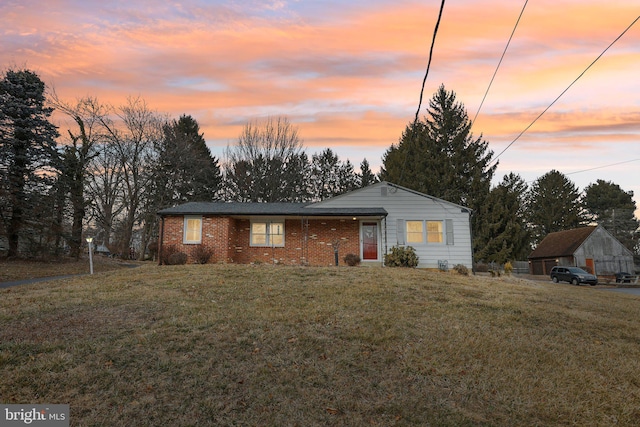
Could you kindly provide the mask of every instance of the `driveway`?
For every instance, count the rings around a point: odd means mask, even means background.
[[[40,282],[49,281],[68,278],[70,277],[74,277],[74,275],[65,275],[63,276],[59,276],[47,277],[28,279],[16,281],[8,282],[0,282],[0,289],[7,288],[20,285],[37,283]]]

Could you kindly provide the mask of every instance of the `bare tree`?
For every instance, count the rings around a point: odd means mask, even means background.
[[[255,122],[246,124],[235,146],[227,147],[226,153],[225,176],[229,193],[227,197],[240,201],[270,202],[283,201],[300,201],[309,199],[305,190],[308,177],[309,162],[303,150],[302,143],[297,130],[285,117],[269,118],[262,124]]]
[[[89,165],[89,175],[87,183],[87,195],[90,200],[90,215],[99,231],[97,235],[105,246],[111,249],[111,240],[114,230],[116,218],[124,211],[122,169],[115,148],[109,143],[105,141],[97,146],[97,153]]]
[[[121,176],[122,187],[123,217],[119,239],[118,252],[123,256],[128,256],[132,241],[134,227],[144,220],[142,210],[144,193],[151,178],[149,164],[153,156],[153,147],[162,136],[162,124],[164,120],[159,114],[150,110],[142,98],[129,98],[127,103],[116,110],[117,121],[113,121],[106,118],[101,121],[108,134],[109,143],[118,161],[118,169]]]
[[[104,137],[103,129],[100,125],[102,120],[107,116],[109,108],[91,96],[79,99],[73,104],[61,100],[54,89],[50,95],[50,101],[54,107],[68,116],[76,123],[77,129],[68,129],[69,143],[62,147],[61,166],[61,173],[59,185],[63,192],[68,193],[72,209],[72,224],[68,240],[70,248],[70,255],[77,259],[80,254],[82,239],[82,233],[88,201],[85,197],[85,190],[89,168],[92,158],[97,155],[97,145]]]

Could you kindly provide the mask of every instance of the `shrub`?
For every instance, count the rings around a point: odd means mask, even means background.
[[[457,272],[458,274],[468,276],[469,274],[468,268],[465,266],[461,264],[458,264],[453,267],[453,270]]]
[[[513,271],[514,268],[511,262],[506,262],[504,266],[504,271],[506,275],[511,275]]]
[[[199,245],[194,248],[192,255],[196,264],[206,264],[214,254],[214,250],[203,245]]]
[[[419,258],[416,254],[414,248],[410,246],[402,247],[396,246],[391,247],[391,253],[385,255],[384,260],[385,266],[394,267],[405,267],[414,268],[418,266]]]
[[[161,259],[161,264],[167,265],[171,265],[169,263],[169,257],[174,254],[178,252],[176,247],[172,245],[167,245],[169,246],[165,246],[162,248]]]
[[[355,266],[359,264],[360,264],[361,260],[359,256],[352,253],[348,253],[344,258],[344,262],[349,266]]]
[[[186,264],[187,260],[187,256],[185,253],[181,252],[176,252],[168,256],[167,260],[167,264],[170,265],[182,265]]]

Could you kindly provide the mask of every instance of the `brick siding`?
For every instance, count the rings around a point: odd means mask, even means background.
[[[360,255],[359,230],[359,222],[351,219],[289,219],[285,220],[285,247],[250,247],[250,221],[246,219],[237,219],[226,217],[203,217],[202,227],[202,244],[205,248],[213,250],[214,254],[208,262],[237,263],[250,263],[254,262],[293,265],[329,266],[335,264],[334,246],[337,241],[339,253],[339,264],[344,265],[344,255],[351,253]],[[187,253],[189,263],[194,263],[194,251],[201,245],[183,244],[183,234],[184,218],[180,216],[168,216],[164,218],[163,241],[162,247],[166,254],[168,246],[173,246],[177,251]]]

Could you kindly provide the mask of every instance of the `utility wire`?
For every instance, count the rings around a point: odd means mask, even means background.
[[[414,121],[414,125],[418,122],[424,91],[425,86],[431,63],[432,59],[433,53],[436,37],[441,20],[443,9],[445,4],[445,0],[442,0],[438,18],[435,26],[431,44],[427,66],[421,89],[418,106],[415,117]]]
[[[423,79],[420,93],[418,106],[413,123],[411,136],[409,142],[411,144],[416,134],[416,128],[419,118],[419,114],[422,104],[425,86],[429,71],[433,55],[433,51],[437,34],[441,20],[445,3],[445,0],[442,0],[437,21],[434,30],[431,44],[430,48],[428,61],[426,71]],[[399,181],[402,182],[403,175],[406,168],[406,164],[408,155],[408,150],[406,151],[404,159]]]
[[[485,93],[480,104],[476,113],[471,123],[474,124],[486,98],[503,60],[513,37],[517,28],[522,17],[528,2],[528,0],[526,0],[518,18],[510,36],[504,50],[497,66],[492,77]]]
[[[498,65],[493,73],[493,78],[492,76],[486,91],[483,96],[475,116],[473,117],[472,126],[476,122],[476,118],[477,119],[485,99],[486,99],[494,79],[496,78],[496,74],[498,74],[498,69],[499,69],[505,54],[507,53],[507,48],[508,50],[511,43],[511,38],[512,40],[514,35],[519,24],[525,9],[529,0],[525,0],[524,5],[521,11],[515,26],[514,26],[506,46],[505,47],[499,62],[498,60]]]
[[[640,158],[636,159],[634,159],[626,161],[600,166],[582,170],[572,172],[568,173],[565,173],[565,175],[571,175],[590,171],[616,166],[624,164],[629,163],[640,161]]]
[[[492,160],[489,166],[493,163],[505,152],[527,131],[566,93],[610,48],[621,38],[622,38],[631,27],[639,20],[640,20],[640,16],[638,16],[603,52],[569,85],[557,98],[534,119],[517,137]]]
[[[575,172],[562,173],[567,176],[570,175],[587,172],[595,170],[607,168],[624,164],[640,161],[640,158],[636,158],[638,159],[634,159],[605,165],[582,170],[574,171]],[[525,183],[529,184],[533,183],[537,181],[537,179],[533,179],[535,180],[528,181]]]

